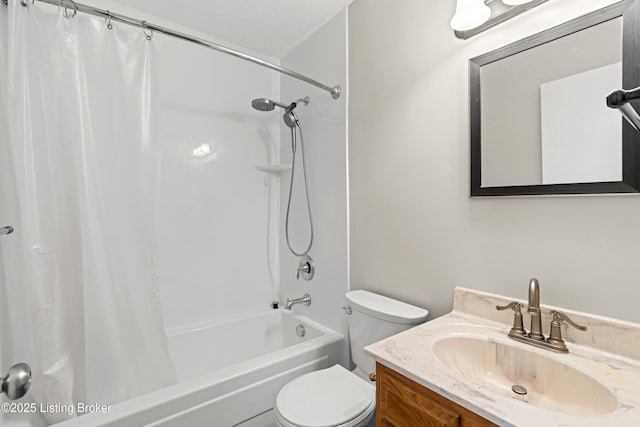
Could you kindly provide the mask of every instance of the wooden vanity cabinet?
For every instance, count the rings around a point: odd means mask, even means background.
[[[377,362],[376,373],[377,392],[376,427],[476,427],[495,426],[497,425],[485,419],[389,368]]]

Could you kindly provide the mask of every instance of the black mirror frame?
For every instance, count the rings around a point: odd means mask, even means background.
[[[622,140],[622,181],[582,183],[487,187],[481,187],[481,102],[480,67],[493,62],[582,30],[619,17],[623,17],[623,88],[630,89],[640,86],[640,1],[624,0],[619,2],[485,54],[469,60],[471,166],[471,197],[500,196],[591,194],[636,193],[640,192],[640,134],[620,115],[623,123]]]

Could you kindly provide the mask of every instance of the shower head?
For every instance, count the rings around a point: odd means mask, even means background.
[[[273,111],[275,108],[277,106],[286,110],[289,107],[287,105],[265,98],[258,98],[253,100],[251,104],[253,108],[259,111]]]
[[[286,126],[290,128],[296,128],[294,127],[298,124],[298,120],[297,117],[293,111],[293,108],[289,107],[283,115],[283,119]]]
[[[285,110],[283,117],[284,122],[288,127],[293,128],[297,125],[298,119],[293,111],[299,103],[303,103],[308,106],[309,101],[309,97],[307,96],[295,101],[288,105],[265,98],[259,98],[252,100],[252,108],[253,108],[259,111],[273,111],[277,106]]]

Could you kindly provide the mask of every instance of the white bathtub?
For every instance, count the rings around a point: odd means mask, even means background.
[[[281,309],[248,315],[239,318],[188,330],[172,331],[169,335],[170,350],[179,379],[178,384],[113,405],[108,414],[89,414],[55,425],[62,427],[97,426],[121,427],[146,426],[208,426],[221,427],[228,426],[259,427],[273,425],[271,412],[278,391],[289,381],[299,375],[336,364],[346,342],[344,337],[302,316]],[[298,324],[304,325],[306,333],[302,338],[295,333]]]

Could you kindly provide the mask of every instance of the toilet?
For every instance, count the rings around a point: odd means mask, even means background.
[[[363,290],[350,291],[345,295],[351,312],[349,319],[349,338],[352,357],[356,367],[352,372],[339,365],[309,373],[296,378],[283,387],[277,396],[274,414],[277,425],[285,427],[346,427],[367,426],[375,420],[375,383],[369,379],[369,373],[375,373],[375,361],[364,354],[363,348],[368,345],[425,322],[428,314],[427,310],[386,297]]]

